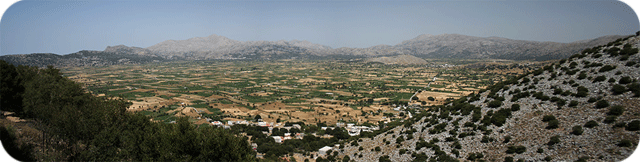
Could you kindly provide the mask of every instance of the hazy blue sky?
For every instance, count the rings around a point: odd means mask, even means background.
[[[494,36],[522,40],[566,42],[595,38],[606,35],[628,35],[640,30],[637,14],[623,2],[613,1],[456,1],[392,1],[371,2],[359,1],[281,1],[277,2],[257,1],[228,2],[214,1],[44,1],[32,1],[25,0],[16,3],[5,12],[0,23],[0,55],[9,54],[48,53],[67,54],[83,50],[102,50],[108,46],[123,44],[129,46],[148,47],[165,40],[181,40],[193,37],[204,37],[215,34],[241,41],[273,40],[304,40],[337,48],[342,47],[367,47],[381,44],[394,45],[422,34],[459,34],[484,37]]]

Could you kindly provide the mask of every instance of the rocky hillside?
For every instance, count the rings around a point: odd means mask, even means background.
[[[24,65],[40,67],[44,67],[51,65],[55,67],[76,66],[105,66],[112,65],[135,64],[140,64],[144,63],[165,61],[165,59],[161,57],[150,55],[142,55],[145,53],[133,53],[130,51],[108,51],[114,48],[108,48],[104,51],[80,51],[75,53],[64,55],[50,54],[52,53],[36,54],[6,55],[0,56],[0,60],[4,60],[15,65]]]
[[[427,64],[427,60],[426,62],[425,60],[414,56],[408,55],[397,55],[399,56],[385,57],[380,57],[367,59],[367,62],[377,62],[385,64],[398,64],[402,65],[417,64]]]
[[[566,59],[516,78],[490,86],[487,90],[461,98],[443,106],[430,108],[401,123],[390,123],[384,133],[350,142],[332,154],[333,158],[340,159],[346,158],[358,161],[390,160],[395,161],[457,161],[477,160],[496,161],[540,161],[547,160],[558,161],[562,160],[571,161],[620,161],[631,155],[638,145],[640,125],[640,56],[638,52],[640,37],[635,36],[587,49]]]

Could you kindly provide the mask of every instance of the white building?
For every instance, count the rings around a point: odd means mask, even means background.
[[[331,150],[333,147],[327,146],[325,146],[318,150],[319,155],[326,156],[327,151]]]
[[[283,139],[281,136],[272,136],[272,137],[275,141],[277,143],[282,143]]]

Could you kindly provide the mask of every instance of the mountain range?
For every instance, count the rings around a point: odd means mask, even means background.
[[[548,60],[565,58],[586,48],[607,43],[626,36],[615,35],[599,37],[594,39],[578,41],[569,43],[545,42],[518,40],[496,37],[478,37],[454,34],[429,35],[425,34],[409,40],[404,41],[396,45],[379,45],[366,48],[350,48],[346,47],[336,48],[304,41],[295,40],[289,41],[238,41],[214,34],[207,37],[197,37],[184,40],[167,40],[146,48],[124,46],[126,45],[109,46],[103,51],[82,51],[66,55],[46,54],[25,54],[0,56],[0,59],[16,64],[43,66],[49,65],[60,66],[90,66],[120,64],[134,64],[158,61],[177,60],[237,59],[262,59],[266,60],[285,59],[311,59],[334,58],[369,58],[385,56],[409,55],[424,58],[490,59],[527,60]]]

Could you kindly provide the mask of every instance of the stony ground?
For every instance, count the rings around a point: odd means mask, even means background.
[[[629,49],[638,48],[640,37],[634,36],[579,54],[551,65],[543,71],[533,72],[499,88],[483,92],[476,96],[476,102],[469,99],[464,101],[479,108],[482,117],[490,118],[490,114],[496,113],[501,109],[510,109],[512,114],[501,127],[490,122],[483,124],[483,120],[473,121],[473,114],[465,115],[455,112],[442,118],[443,111],[431,111],[433,116],[425,116],[409,127],[399,126],[375,137],[362,139],[355,145],[347,144],[343,149],[339,149],[338,159],[348,156],[353,161],[377,161],[381,157],[387,155],[391,161],[412,161],[421,154],[438,161],[446,160],[443,155],[462,161],[480,159],[491,161],[501,161],[508,159],[532,161],[554,160],[576,161],[580,159],[591,161],[620,161],[631,155],[637,146],[640,132],[632,128],[640,118],[640,96],[629,90],[637,87],[640,76],[640,54],[615,55],[630,45]],[[548,115],[554,116],[558,123],[557,128],[547,128],[550,122],[541,120]],[[437,138],[440,142],[433,142],[437,147],[424,147],[417,149],[417,143],[425,143]],[[430,133],[438,123],[446,123],[444,131]],[[510,146],[525,146],[523,150],[514,153],[507,151]],[[489,102],[500,99],[504,100],[499,107],[491,108]],[[620,114],[610,113],[615,106],[621,106],[625,110]],[[623,94],[615,94],[613,90],[615,85],[624,87]],[[574,126],[580,126],[583,130],[581,135],[572,134]],[[589,121],[594,121],[599,125],[592,128],[584,126]],[[586,96],[579,95],[579,87],[587,89]],[[606,101],[609,105],[598,109],[597,103]],[[396,145],[397,137],[403,137],[404,141]],[[554,144],[550,142],[555,135],[559,141]],[[630,78],[632,83],[623,83],[624,78]],[[514,104],[519,104],[519,110],[511,109]],[[631,146],[625,145],[624,140],[631,140]],[[462,138],[461,133],[475,133]],[[401,149],[407,149],[406,154],[400,154]],[[380,147],[382,151],[374,151],[374,147]],[[410,133],[414,138],[406,139]],[[465,126],[467,122],[474,126]],[[615,68],[606,69],[607,65]],[[513,100],[516,95],[522,96]],[[416,129],[413,133],[407,130]],[[527,91],[529,95],[521,95]],[[478,159],[475,155],[482,154]],[[606,121],[612,118],[616,121]],[[619,52],[612,52],[617,48]],[[510,137],[509,141],[504,140]]]

